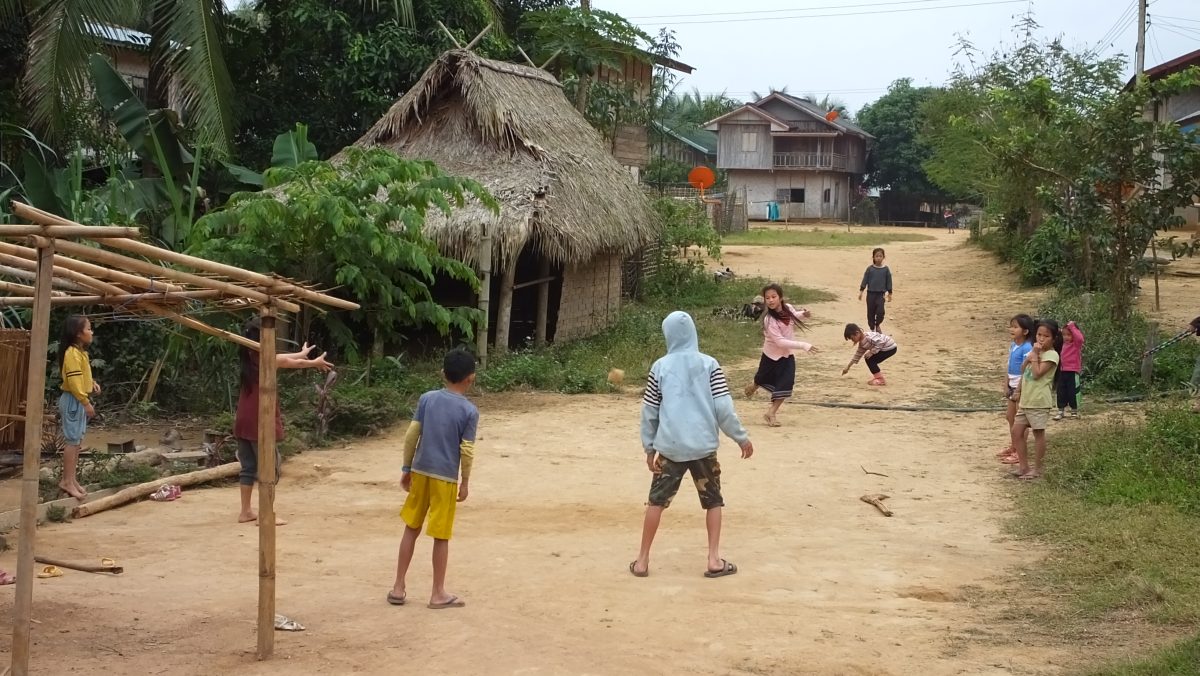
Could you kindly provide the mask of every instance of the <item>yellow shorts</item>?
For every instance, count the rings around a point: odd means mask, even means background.
[[[400,513],[402,520],[411,528],[420,531],[428,515],[427,535],[436,539],[448,540],[451,538],[457,502],[458,484],[429,477],[421,474],[413,473],[409,494]]]

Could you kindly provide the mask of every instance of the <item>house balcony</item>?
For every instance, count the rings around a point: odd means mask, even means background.
[[[815,170],[848,171],[848,163],[846,155],[834,153],[800,152],[775,152],[773,156],[773,165],[774,169],[793,170]]]

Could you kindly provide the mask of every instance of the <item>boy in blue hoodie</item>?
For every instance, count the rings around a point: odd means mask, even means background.
[[[705,577],[714,578],[737,573],[737,567],[719,556],[719,546],[723,501],[720,485],[720,467],[716,455],[721,431],[739,444],[742,458],[750,458],[754,450],[748,434],[737,417],[726,378],[717,360],[699,351],[696,328],[690,314],[677,311],[667,316],[662,325],[669,353],[653,364],[647,380],[641,420],[641,436],[647,464],[653,475],[645,516],[639,556],[628,567],[636,577],[648,577],[649,553],[664,511],[678,492],[685,474],[690,472],[706,516],[708,539],[708,558]]]

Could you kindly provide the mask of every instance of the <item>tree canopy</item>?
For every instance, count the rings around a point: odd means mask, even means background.
[[[911,79],[900,79],[893,83],[885,95],[862,109],[858,116],[858,124],[877,139],[869,159],[868,184],[877,188],[894,191],[921,200],[940,200],[946,197],[946,191],[932,181],[923,166],[933,158],[933,149],[924,135],[928,103],[939,93],[940,89],[931,87],[913,87]]]

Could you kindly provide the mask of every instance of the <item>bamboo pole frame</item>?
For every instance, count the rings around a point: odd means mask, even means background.
[[[274,502],[276,475],[276,431],[275,427],[277,402],[276,317],[274,309],[268,306],[260,309],[258,432],[259,513],[259,590],[257,624],[257,658],[264,661],[272,656],[274,645],[274,627],[276,571]]]
[[[50,313],[50,294],[52,286],[54,250],[52,245],[39,250],[38,271],[27,375],[26,412],[18,551],[17,587],[13,618],[13,637],[11,653],[11,672],[13,676],[28,676],[30,651],[35,546],[42,426],[46,372],[45,356],[48,348]]]
[[[27,389],[18,564],[17,596],[14,608],[10,673],[16,676],[29,675],[38,483],[46,372],[50,309],[55,306],[95,304],[122,307],[168,318],[180,324],[259,352],[259,451],[260,481],[259,602],[257,622],[258,658],[267,659],[273,654],[276,575],[274,499],[276,474],[275,412],[278,400],[275,340],[277,312],[298,312],[301,305],[286,298],[297,298],[319,305],[357,311],[359,306],[292,282],[175,253],[124,237],[137,235],[136,229],[83,226],[14,201],[14,211],[41,225],[0,228],[0,237],[23,237],[31,246],[21,246],[0,241],[0,252],[13,271],[28,275],[33,268],[34,287],[4,282],[0,287],[34,293],[32,297],[0,298],[0,305],[33,307]],[[261,340],[257,342],[203,323],[157,304],[183,299],[233,301],[258,305],[262,320]],[[123,249],[157,262],[153,262],[62,239],[68,237],[97,238],[106,246]],[[167,267],[168,262],[241,282],[249,287]],[[54,296],[55,281],[83,294]],[[67,256],[76,256],[95,262],[84,262]]]

